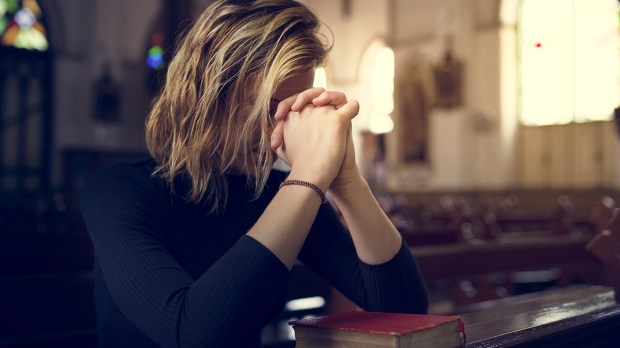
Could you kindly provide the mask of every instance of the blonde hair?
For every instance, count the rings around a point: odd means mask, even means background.
[[[319,20],[307,7],[293,0],[232,1],[215,1],[197,18],[182,40],[169,66],[164,87],[154,102],[146,124],[146,140],[149,151],[158,164],[154,175],[159,175],[169,183],[174,191],[174,179],[183,176],[189,180],[191,187],[185,198],[196,203],[204,199],[210,206],[209,213],[222,211],[226,204],[228,191],[225,173],[230,170],[237,157],[241,156],[243,163],[255,173],[253,185],[255,199],[262,192],[271,170],[273,156],[268,135],[271,99],[279,84],[295,73],[312,69],[323,64],[330,47],[319,32]],[[258,161],[252,161],[247,154],[256,146],[255,132],[261,129],[258,147]],[[248,186],[253,181],[248,177]]]

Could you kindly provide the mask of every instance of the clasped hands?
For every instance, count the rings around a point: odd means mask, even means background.
[[[284,99],[279,103],[274,116],[275,126],[271,136],[271,146],[280,158],[292,168],[290,177],[313,182],[325,191],[329,190],[336,192],[342,190],[349,184],[360,178],[360,174],[355,162],[355,153],[352,138],[351,120],[359,113],[359,104],[355,101],[348,101],[344,93],[332,91],[326,91],[322,88],[311,88],[300,93]]]

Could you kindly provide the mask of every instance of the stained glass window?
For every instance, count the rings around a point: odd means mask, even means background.
[[[151,36],[148,50],[146,63],[150,69],[159,70],[163,68],[165,64],[164,57],[164,35],[159,31],[155,31]]]
[[[7,46],[31,50],[46,51],[48,48],[47,32],[42,22],[42,12],[37,0],[0,0],[0,44]]]
[[[559,124],[610,119],[613,111],[620,103],[620,6],[617,0],[521,0],[520,4],[521,8],[519,22],[519,45],[520,111],[521,121],[527,125],[538,125]]]

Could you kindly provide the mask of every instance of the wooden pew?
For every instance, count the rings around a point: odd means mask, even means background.
[[[568,234],[590,238],[596,233],[596,229],[590,218],[583,214],[576,204],[565,194],[557,195],[554,204],[544,209],[531,209],[527,206],[519,207],[517,195],[493,197],[486,194],[474,195],[469,194],[455,195],[445,195],[440,198],[434,208],[427,198],[414,199],[402,194],[395,194],[392,196],[380,195],[379,200],[386,213],[411,246],[460,242],[474,244],[502,237],[505,233],[514,234],[530,233],[535,234]]]
[[[515,287],[509,276],[512,272],[535,271],[548,272],[553,269],[558,274],[552,285],[562,287],[578,283],[601,284],[604,270],[602,265],[595,257],[585,250],[586,240],[576,240],[568,236],[555,235],[547,237],[523,238],[507,243],[489,243],[476,245],[462,244],[412,247],[412,251],[431,290],[449,287],[453,304],[457,306],[512,295]]]
[[[495,272],[504,272],[543,269],[557,267],[561,268],[584,267],[594,270],[602,270],[601,266],[594,256],[585,250],[586,240],[575,240],[568,237],[553,236],[548,238],[525,239],[508,243],[491,243],[476,245],[450,245],[413,247],[412,250],[423,273],[426,280],[433,280],[478,275]],[[596,278],[600,275],[595,272],[592,278]]]
[[[599,230],[598,234],[587,244],[586,249],[600,260],[606,267],[606,282],[612,285],[616,290],[616,299],[620,301],[620,209],[614,209],[613,201],[603,199],[602,204],[593,209],[593,218],[597,223]]]
[[[559,289],[480,303],[456,313],[462,316],[465,325],[466,347],[600,347],[614,347],[620,340],[620,306],[615,302],[613,289],[601,286],[575,286],[567,288]]]

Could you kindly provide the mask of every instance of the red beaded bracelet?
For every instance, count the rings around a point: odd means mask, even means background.
[[[320,187],[310,182],[305,181],[301,180],[297,180],[291,179],[293,180],[286,180],[281,183],[279,187],[281,188],[282,186],[289,185],[299,185],[307,187],[312,189],[319,194],[320,198],[321,198],[322,204],[327,203],[327,200],[325,194],[321,189]]]

